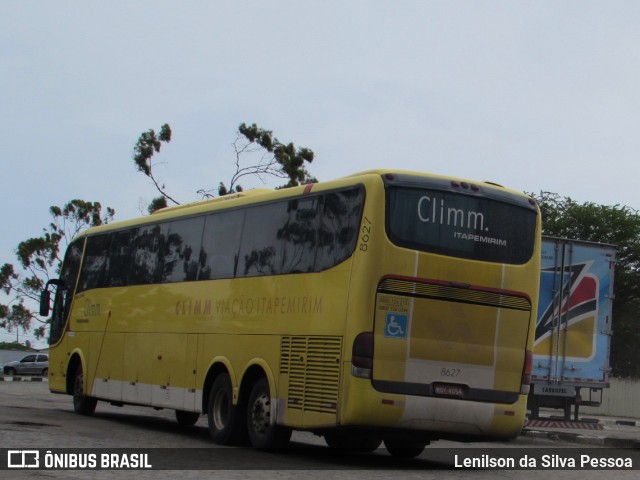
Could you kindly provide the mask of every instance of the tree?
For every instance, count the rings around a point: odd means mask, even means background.
[[[0,267],[0,288],[8,298],[7,303],[0,303],[0,328],[7,329],[10,333],[14,329],[21,329],[25,332],[30,331],[33,320],[40,325],[34,330],[36,338],[44,338],[48,320],[42,319],[31,310],[30,305],[35,304],[39,301],[40,293],[48,280],[59,275],[64,251],[73,237],[86,228],[107,223],[113,219],[115,211],[108,207],[104,213],[100,203],[75,199],[68,202],[63,207],[53,206],[49,210],[53,221],[44,229],[42,235],[20,242],[16,250],[17,264],[6,263]]]
[[[274,137],[272,131],[260,128],[255,124],[248,126],[244,123],[239,126],[237,138],[233,143],[236,170],[227,184],[220,182],[216,188],[210,189],[202,188],[196,192],[204,198],[214,197],[216,193],[220,196],[243,191],[242,186],[237,182],[248,176],[256,176],[264,183],[267,176],[288,179],[288,183],[278,188],[285,188],[318,181],[306,170],[305,163],[311,163],[315,156],[312,150],[307,148],[296,148],[293,143],[284,144]],[[160,196],[153,199],[148,208],[149,213],[168,206],[168,201],[179,206],[179,202],[167,193],[165,185],[160,183],[153,175],[152,157],[161,150],[162,144],[171,142],[171,127],[167,124],[163,124],[158,134],[151,128],[140,136],[135,146],[133,159],[137,169],[151,179]],[[251,156],[260,152],[264,152],[254,164],[244,165],[246,156]]]
[[[151,160],[154,154],[160,152],[162,143],[170,143],[172,131],[168,124],[162,125],[158,134],[152,129],[142,133],[135,146],[133,159],[137,169],[151,179],[161,196],[154,198],[148,208],[149,213],[168,206],[167,201],[168,200],[179,206],[179,202],[166,193],[164,184],[160,184],[153,174],[153,167]]]
[[[612,373],[619,377],[640,377],[640,351],[637,347],[640,342],[640,216],[637,211],[628,207],[598,205],[592,202],[578,203],[570,198],[547,192],[541,192],[536,198],[540,207],[543,221],[543,234],[548,235],[617,245],[617,259],[614,282],[615,298],[613,305],[613,334],[611,346],[611,359]]]

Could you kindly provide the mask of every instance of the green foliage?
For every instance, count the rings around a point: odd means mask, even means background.
[[[0,350],[10,350],[23,351],[27,352],[36,351],[36,350],[28,346],[20,344],[5,342],[0,342]]]
[[[280,172],[290,181],[283,188],[296,186],[306,183],[316,182],[317,180],[311,176],[304,166],[305,162],[309,163],[313,162],[315,156],[312,150],[307,148],[296,148],[293,143],[283,144],[278,139],[273,137],[272,132],[260,128],[255,124],[248,126],[243,122],[239,127],[239,133],[245,137],[250,143],[256,143],[268,152],[273,154],[273,158],[278,165]]]
[[[139,171],[143,172],[146,176],[151,176],[152,172],[151,158],[155,153],[159,153],[161,148],[162,142],[169,143],[171,139],[171,130],[168,124],[161,125],[160,133],[157,136],[155,131],[151,129],[141,134],[134,148],[134,161]]]
[[[148,207],[148,213],[150,214],[158,210],[165,208],[167,208],[168,204],[167,203],[167,198],[164,196],[160,196],[155,198],[151,201],[151,202]]]
[[[256,176],[264,182],[265,177],[270,176],[287,179],[288,183],[278,188],[285,188],[318,181],[306,170],[305,163],[311,163],[314,159],[314,154],[312,150],[307,148],[296,148],[293,143],[284,144],[274,137],[271,131],[260,128],[255,124],[248,126],[244,123],[239,126],[237,139],[233,144],[236,155],[236,170],[227,185],[220,181],[216,190],[203,188],[197,191],[202,197],[209,198],[214,196],[214,191],[220,196],[244,191],[238,182],[241,178],[249,176]],[[161,196],[154,199],[148,207],[149,214],[167,206],[167,200],[179,206],[179,202],[168,194],[164,185],[155,178],[151,161],[152,157],[161,150],[162,144],[170,142],[171,138],[171,127],[165,123],[158,134],[152,129],[141,134],[134,148],[133,160],[137,169],[151,179]],[[245,155],[249,155],[263,151],[263,156],[253,163],[246,165]]]
[[[168,199],[176,205],[180,204],[165,192],[165,186],[160,184],[153,174],[153,167],[151,160],[155,153],[159,153],[161,149],[162,143],[170,143],[172,133],[169,124],[162,125],[158,134],[152,129],[141,134],[134,148],[133,159],[137,170],[143,173],[152,180],[157,190],[161,193],[161,197],[154,199],[148,207],[149,214],[161,208],[166,208]]]
[[[543,233],[547,235],[617,245],[617,259],[614,282],[615,298],[613,305],[613,331],[611,354],[612,374],[621,377],[640,377],[640,351],[637,347],[640,343],[640,216],[637,211],[628,207],[599,205],[591,202],[579,203],[570,198],[547,192],[541,192],[536,198],[540,207],[543,221]]]
[[[21,298],[18,302],[11,305],[3,305],[0,309],[0,327],[5,328],[10,332],[14,329],[21,329],[26,333],[30,328],[33,314],[24,304],[24,302]]]
[[[0,269],[0,288],[7,294],[11,293],[11,287],[12,283],[18,279],[18,275],[15,272],[13,265],[5,263]],[[2,314],[7,312],[1,309],[4,305],[0,304],[0,318],[2,318]]]
[[[613,370],[613,374],[618,377],[627,377],[640,378],[640,355],[638,347],[640,341],[639,328],[639,321],[640,303],[636,301],[626,302],[621,302],[617,297],[614,301],[614,309],[613,320],[614,334],[612,339],[611,358]]]
[[[34,320],[40,324],[34,331],[37,338],[42,338],[46,332],[47,320],[39,318],[27,305],[38,303],[40,293],[47,280],[59,275],[62,261],[61,254],[73,237],[86,228],[107,223],[113,219],[115,211],[108,207],[104,213],[100,203],[74,199],[62,206],[51,206],[49,210],[53,220],[43,231],[42,235],[20,242],[16,249],[17,267],[10,263],[6,263],[0,267],[0,289],[10,298],[7,304],[0,303],[0,327],[10,332],[15,329],[21,329],[25,332],[29,331]]]

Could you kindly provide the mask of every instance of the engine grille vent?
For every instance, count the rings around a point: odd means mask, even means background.
[[[282,338],[280,373],[289,375],[288,408],[324,413],[336,413],[338,400],[342,343],[342,337],[319,337],[287,336]]]

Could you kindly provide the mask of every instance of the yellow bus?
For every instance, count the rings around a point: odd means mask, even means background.
[[[390,454],[409,457],[419,454],[430,441],[442,438],[512,438],[522,430],[529,386],[540,268],[540,216],[535,200],[494,184],[405,171],[375,170],[332,181],[279,190],[256,190],[163,210],[143,218],[96,227],[80,233],[67,249],[60,279],[49,282],[43,293],[41,312],[47,314],[52,300],[49,383],[51,392],[71,394],[76,412],[91,415],[98,401],[173,409],[180,424],[193,424],[205,413],[214,442],[272,448],[286,445],[294,428],[323,435],[329,446],[373,450],[383,442]],[[56,287],[52,299],[49,284]]]

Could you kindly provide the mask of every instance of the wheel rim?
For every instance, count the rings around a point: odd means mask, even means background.
[[[268,395],[263,393],[256,398],[252,406],[251,413],[251,424],[255,433],[259,435],[265,435],[270,425],[270,400]]]
[[[218,391],[214,397],[213,408],[213,420],[215,427],[219,430],[223,430],[228,425],[230,412],[229,407],[229,398],[226,392],[222,391]]]

